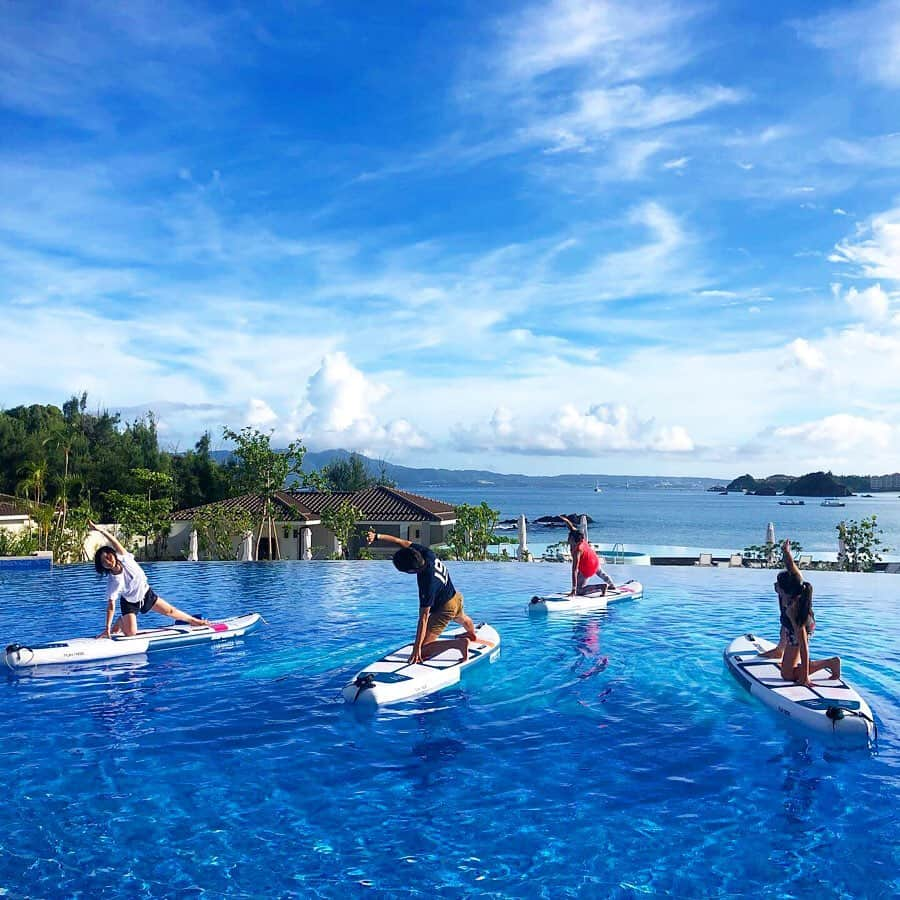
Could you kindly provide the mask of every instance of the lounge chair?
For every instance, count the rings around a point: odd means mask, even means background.
[[[730,567],[743,567],[744,564],[742,555],[740,553],[731,554],[728,565]]]
[[[694,565],[701,566],[713,566],[712,553],[701,553],[697,562],[694,563]]]
[[[797,563],[799,567],[807,566],[811,565],[812,561],[812,554],[801,554],[798,558]]]

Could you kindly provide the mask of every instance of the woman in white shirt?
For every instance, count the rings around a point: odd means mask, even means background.
[[[115,537],[89,520],[88,526],[103,536],[109,543],[96,551],[94,559],[95,568],[98,573],[107,575],[107,605],[105,630],[98,637],[110,638],[113,633],[120,632],[129,637],[137,633],[137,614],[153,611],[193,625],[211,625],[208,621],[183,612],[158,596],[149,585],[145,574],[134,558]],[[116,599],[120,600],[121,615],[113,626]]]

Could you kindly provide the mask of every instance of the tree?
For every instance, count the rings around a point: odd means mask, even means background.
[[[263,495],[264,505],[263,515],[258,532],[255,556],[258,558],[260,542],[265,528],[269,540],[270,550],[274,548],[273,558],[280,559],[280,548],[274,522],[276,492],[282,490],[288,477],[293,475],[305,483],[306,477],[302,471],[302,463],[306,450],[300,440],[289,443],[285,451],[279,452],[271,448],[271,430],[267,435],[252,426],[245,426],[239,433],[225,427],[222,436],[236,444],[230,469],[233,482],[239,493],[254,493]]]
[[[322,524],[332,532],[340,543],[342,548],[341,553],[342,558],[349,558],[355,550],[351,546],[351,539],[357,523],[361,516],[361,511],[354,507],[349,500],[345,500],[339,504],[330,506],[323,510],[321,517]]]
[[[782,564],[782,556],[781,543],[768,541],[763,544],[757,545],[750,545],[744,548],[742,555],[757,562],[764,563],[766,568],[780,568]],[[796,557],[803,550],[802,546],[796,541],[792,539],[791,544],[792,553]]]
[[[365,489],[375,484],[377,480],[370,475],[363,457],[354,452],[346,459],[339,459],[335,460],[324,468],[324,475],[327,489],[331,491],[344,491],[353,492]]]
[[[447,542],[457,560],[484,560],[487,555],[487,548],[493,539],[493,532],[499,520],[499,511],[491,509],[484,500],[479,506],[464,504],[456,507],[457,522],[450,530]]]
[[[353,492],[363,490],[378,485],[394,487],[396,483],[387,476],[386,465],[382,460],[378,476],[374,475],[370,472],[366,458],[354,451],[345,459],[337,459],[325,467],[323,471],[324,481],[323,489],[330,491],[346,491]]]
[[[864,518],[858,522],[854,520],[841,521],[836,527],[843,550],[839,553],[838,568],[845,571],[866,572],[872,571],[876,562],[881,562],[881,552],[888,552],[890,548],[886,547],[880,539],[883,533],[877,525],[877,516],[873,514],[870,518]]]
[[[211,437],[207,431],[195,445],[194,449],[183,454],[172,456],[172,469],[176,507],[183,508],[199,506],[215,502],[228,496],[228,480],[225,470],[215,462],[210,453]]]
[[[194,526],[198,535],[198,548],[201,555],[214,560],[228,560],[236,558],[232,540],[233,535],[243,533],[252,529],[252,519],[250,513],[245,510],[229,507],[219,504],[214,504],[197,510],[194,516]]]
[[[108,491],[105,496],[122,530],[126,541],[136,536],[142,536],[144,540],[144,554],[147,558],[149,544],[152,539],[155,557],[160,556],[160,550],[171,526],[173,504],[171,496],[172,480],[170,475],[137,467],[131,472],[134,482],[142,492],[126,494],[116,490]]]

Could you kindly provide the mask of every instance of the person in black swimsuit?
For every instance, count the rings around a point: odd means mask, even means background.
[[[813,589],[811,584],[803,579],[802,575],[793,558],[789,539],[785,540],[782,549],[785,569],[777,576],[774,586],[779,603],[781,630],[779,643],[775,648],[762,654],[766,658],[780,659],[781,677],[809,687],[812,673],[827,668],[834,679],[840,679],[841,663],[840,658],[835,656],[824,660],[809,660],[809,640],[815,628],[815,618],[812,606]]]

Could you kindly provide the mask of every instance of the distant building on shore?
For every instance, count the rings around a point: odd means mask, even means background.
[[[900,473],[896,472],[895,473],[881,476],[870,476],[870,489],[877,491],[885,491],[900,490]]]

